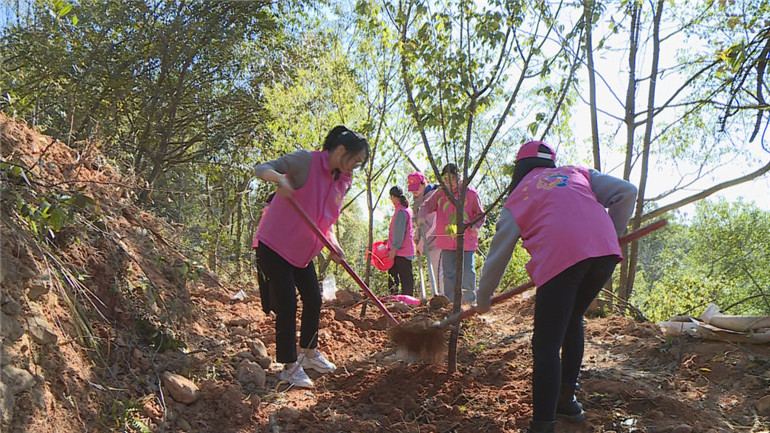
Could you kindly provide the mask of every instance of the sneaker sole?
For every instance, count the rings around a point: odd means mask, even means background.
[[[321,373],[323,374],[332,372],[336,370],[336,368],[334,369],[327,369],[317,368],[313,366],[307,365],[302,365],[303,369],[308,370],[312,370],[316,372]]]
[[[555,414],[557,418],[572,424],[578,424],[584,422],[586,419],[585,411],[575,415],[560,414],[558,413]]]
[[[310,384],[304,383],[306,384],[298,383],[294,382],[288,379],[283,379],[279,377],[279,381],[287,384],[293,387],[306,389],[307,388],[311,388],[315,387],[311,380]]]

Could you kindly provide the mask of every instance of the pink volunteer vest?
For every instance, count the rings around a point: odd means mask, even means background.
[[[437,203],[435,232],[436,238],[436,247],[443,250],[456,250],[456,234],[449,234],[446,229],[454,217],[455,207],[446,195],[442,188],[435,192],[438,196]],[[478,201],[478,195],[476,191],[469,187],[466,193],[466,198],[464,208],[464,218],[466,222],[480,215],[483,211],[474,206]],[[466,229],[464,239],[464,243],[463,247],[464,251],[475,251],[478,247],[478,235],[470,235]]]
[[[536,168],[527,174],[505,202],[504,206],[510,210],[521,231],[522,244],[532,257],[525,267],[538,288],[569,267],[585,259],[615,254],[622,257],[613,223],[605,209],[597,200],[590,186],[590,173],[586,168],[571,166],[552,168]]]
[[[410,257],[415,255],[415,247],[413,237],[412,214],[412,210],[398,203],[392,217],[389,230],[388,247],[392,249],[393,232],[396,216],[399,211],[403,210],[407,216],[406,230],[403,241],[400,248],[396,253],[396,256],[403,257]]]
[[[258,248],[259,241],[258,239],[258,235],[259,231],[258,228],[255,232],[255,234],[252,246],[254,250],[255,249]],[[265,217],[264,216],[268,208],[268,206],[264,207],[262,213],[260,220]]]
[[[307,267],[310,262],[323,248],[323,244],[284,197],[276,194],[269,206],[269,211],[264,214],[257,229],[257,239],[272,249],[292,265],[301,268]],[[340,214],[344,197],[351,184],[351,174],[341,174],[335,181],[329,167],[329,152],[311,151],[312,159],[308,176],[305,184],[294,192],[294,197],[323,233],[328,233]]]

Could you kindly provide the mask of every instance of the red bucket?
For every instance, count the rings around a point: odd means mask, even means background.
[[[378,270],[382,271],[386,271],[390,269],[393,265],[394,261],[388,258],[389,249],[386,242],[381,241],[373,243],[369,252],[370,254],[370,261]]]

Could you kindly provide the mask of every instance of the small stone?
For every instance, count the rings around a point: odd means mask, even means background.
[[[179,419],[178,419],[176,423],[180,430],[187,432],[192,430],[192,428],[190,424],[185,420],[181,418]]]
[[[240,352],[233,356],[236,358],[244,359],[256,362],[256,357],[249,351],[244,350]]]
[[[230,330],[231,334],[238,336],[248,336],[249,333],[247,329],[240,327],[232,327]]]
[[[40,344],[45,345],[52,345],[57,342],[58,338],[53,329],[51,328],[46,319],[40,316],[33,316],[29,321],[29,331],[33,339]]]
[[[13,418],[15,405],[15,396],[10,392],[8,392],[8,386],[2,381],[0,381],[0,425],[8,425]]]
[[[356,302],[354,298],[349,291],[344,290],[340,290],[336,292],[336,299],[338,303],[344,306],[352,305]]]
[[[269,357],[268,352],[266,347],[264,343],[259,339],[255,339],[247,342],[247,345],[252,354],[258,359],[264,357]]]
[[[2,368],[2,382],[8,386],[10,394],[14,395],[28,390],[34,386],[35,382],[33,375],[26,370],[15,367],[9,364]]]
[[[269,369],[272,364],[272,359],[269,357],[263,357],[259,359],[258,358],[257,362],[260,366],[261,367],[266,370]]]
[[[236,374],[236,380],[243,385],[251,383],[260,388],[264,388],[266,380],[266,372],[256,363],[244,360],[238,366]]]
[[[470,368],[470,372],[472,376],[477,377],[486,375],[486,371],[483,367],[477,366]]]
[[[292,423],[297,420],[300,416],[300,411],[294,408],[288,407],[282,407],[279,411],[279,415],[281,420],[287,423]]]
[[[398,302],[393,304],[388,307],[389,310],[394,312],[403,313],[410,311],[411,308],[406,304],[402,302]]]
[[[161,376],[164,384],[171,395],[176,401],[186,404],[190,404],[198,400],[200,393],[199,388],[190,380],[180,375],[166,371]]]
[[[6,343],[16,341],[23,335],[25,331],[21,324],[16,317],[7,315],[3,312],[0,312],[0,335],[6,338]]]
[[[674,428],[671,433],[691,433],[693,429],[692,430],[692,426],[686,424],[682,424],[675,427]]]
[[[757,401],[756,406],[758,413],[765,415],[770,415],[770,394],[769,394],[762,397]]]
[[[29,299],[34,301],[39,299],[42,296],[46,294],[50,291],[50,277],[46,275],[32,280],[29,284],[27,290],[27,296]]]
[[[4,296],[2,302],[2,311],[7,314],[14,316],[21,312],[22,307],[20,303],[14,299],[8,296]]]
[[[435,310],[441,309],[450,303],[448,298],[446,296],[442,295],[438,295],[430,299],[428,302],[430,309]]]
[[[249,319],[240,317],[242,318],[237,318],[229,320],[227,323],[228,326],[231,326],[246,327],[249,325],[250,321]]]

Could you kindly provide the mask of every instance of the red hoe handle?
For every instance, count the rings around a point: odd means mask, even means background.
[[[343,267],[376,305],[388,318],[394,325],[398,325],[398,322],[377,297],[373,293],[363,280],[357,275],[346,261],[342,257],[341,253],[325,236],[293,197],[289,196],[286,200],[291,204],[301,217],[330,251],[336,254],[340,259],[340,263]]]
[[[667,225],[667,219],[662,219],[640,228],[618,239],[619,244],[622,245],[635,241],[644,236]],[[494,296],[491,300],[491,304],[493,305],[506,300],[536,286],[531,280],[504,293]],[[475,307],[467,309],[450,316],[440,323],[439,327],[445,327],[466,319],[478,313]]]

